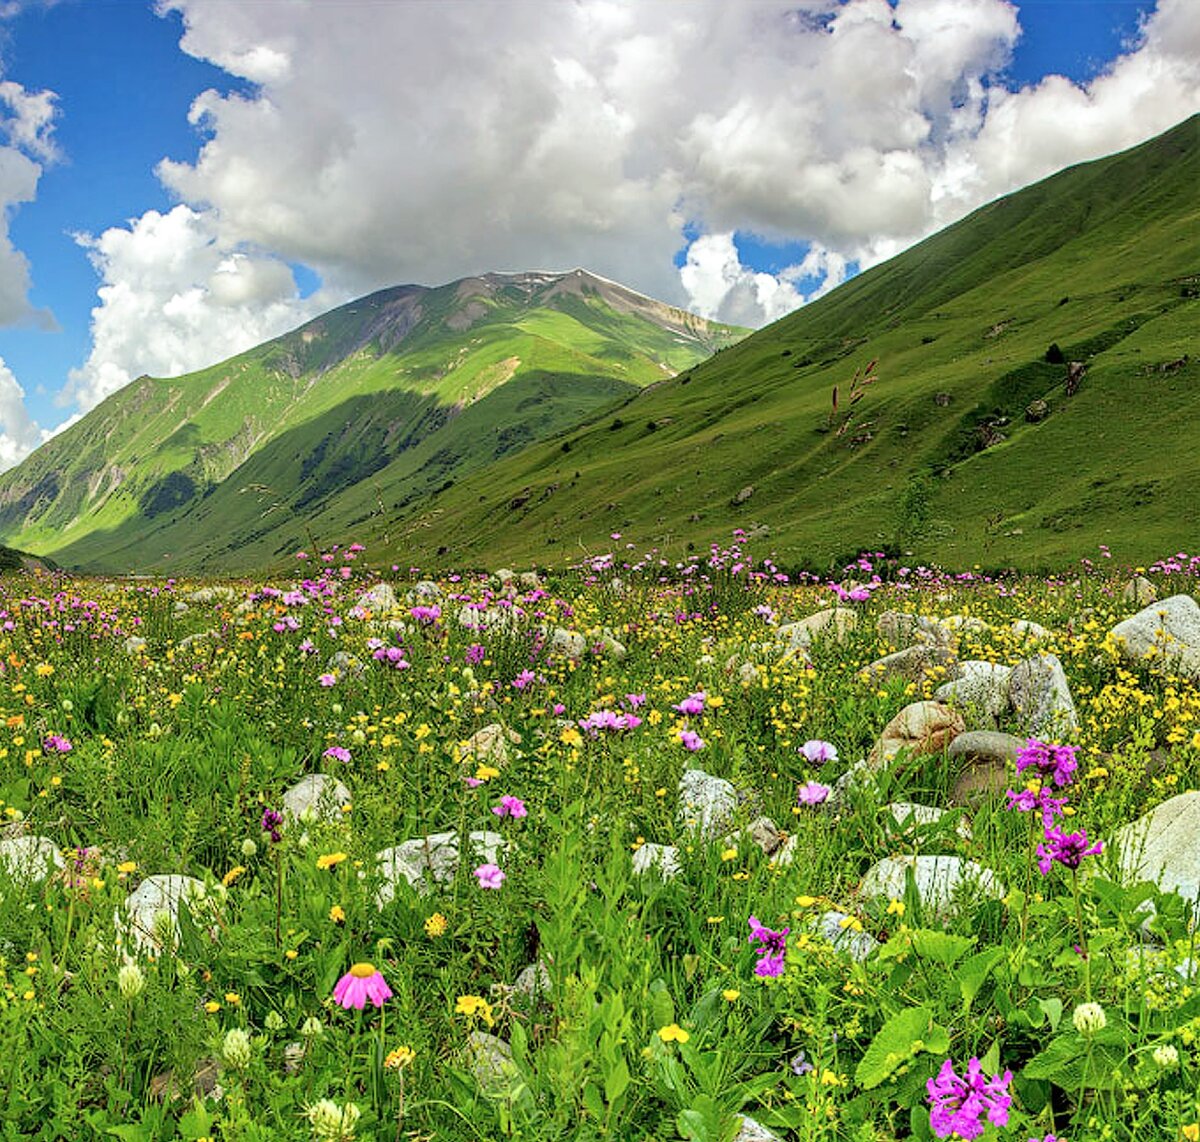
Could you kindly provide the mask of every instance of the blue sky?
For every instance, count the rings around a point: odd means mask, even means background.
[[[19,171],[0,180],[11,248],[0,270],[0,467],[18,460],[49,431],[143,372],[161,375],[205,366],[369,289],[406,280],[433,284],[472,272],[584,266],[709,315],[760,325],[994,197],[1063,166],[1132,145],[1200,109],[1200,5],[1193,0],[892,0],[836,0],[580,4],[326,0],[286,4],[122,0],[27,0],[3,21],[0,51],[8,114],[5,147]],[[820,16],[809,24],[786,23],[799,8]],[[1165,65],[1171,83],[1150,90]]]

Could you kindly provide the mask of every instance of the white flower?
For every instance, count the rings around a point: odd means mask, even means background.
[[[1159,1067],[1165,1070],[1175,1067],[1179,1061],[1177,1048],[1170,1044],[1160,1044],[1152,1053],[1153,1060]]]
[[[120,968],[117,975],[117,984],[120,995],[126,1000],[131,1000],[137,997],[145,987],[145,978],[140,968],[135,964],[129,963]]]
[[[1105,1028],[1107,1024],[1107,1019],[1103,1008],[1097,1002],[1087,1002],[1076,1006],[1072,1017],[1075,1028],[1081,1034],[1090,1036]]]
[[[249,1066],[251,1060],[252,1048],[249,1036],[244,1030],[237,1028],[229,1030],[225,1036],[222,1047],[222,1057],[224,1061],[231,1069],[242,1070]]]

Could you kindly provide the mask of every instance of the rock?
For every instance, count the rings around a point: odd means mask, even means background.
[[[887,810],[900,828],[907,832],[917,833],[936,825],[946,814],[947,810],[918,803],[902,802],[895,802],[887,805]],[[965,840],[971,840],[971,830],[965,821],[959,820],[955,831],[959,837]]]
[[[843,641],[847,633],[855,629],[858,619],[857,613],[848,608],[835,607],[819,611],[801,620],[778,627],[775,632],[777,638],[788,644],[789,651],[807,650],[815,639],[831,638],[839,643]]]
[[[1124,587],[1122,593],[1122,602],[1143,608],[1156,601],[1158,597],[1157,589],[1152,581],[1143,576],[1138,575],[1128,581]]]
[[[65,865],[64,859],[57,845],[47,837],[28,834],[0,839],[0,872],[15,884],[29,886],[41,881]]]
[[[518,576],[518,584],[523,591],[530,591],[538,589],[542,584],[539,576],[536,571],[531,570],[522,572]]]
[[[633,854],[632,863],[633,872],[638,875],[644,874],[652,869],[656,870],[663,880],[672,880],[681,872],[678,848],[671,846],[648,842],[641,845]]]
[[[738,1133],[733,1137],[733,1142],[782,1142],[780,1136],[747,1115],[739,1115],[740,1125]]]
[[[305,823],[337,821],[343,819],[343,807],[351,802],[350,792],[342,782],[326,774],[319,773],[306,775],[284,793],[282,800],[283,813],[286,818]]]
[[[1000,900],[1005,894],[1005,888],[992,871],[972,862],[953,856],[903,856],[885,858],[870,868],[864,877],[859,892],[868,899],[904,899],[907,874],[911,870],[918,895],[923,905],[942,918],[951,919],[963,905],[984,896]]]
[[[176,645],[176,651],[185,651],[193,649],[202,644],[210,640],[219,639],[218,633],[214,631],[205,631],[192,634],[180,640]]]
[[[747,662],[743,662],[737,666],[736,673],[738,681],[743,687],[747,687],[758,682],[760,677],[760,671],[758,666],[753,663]]]
[[[736,791],[730,782],[696,768],[684,771],[679,784],[679,806],[677,812],[677,821],[680,826],[708,840],[715,839],[732,824],[738,801]]]
[[[955,710],[939,702],[923,701],[910,704],[899,711],[885,728],[870,758],[871,769],[877,770],[891,762],[902,750],[912,756],[921,756],[939,752],[966,728],[962,716]]]
[[[187,602],[198,604],[210,604],[216,602],[229,602],[236,598],[238,593],[231,587],[220,585],[212,585],[195,590],[184,597]]]
[[[1009,684],[1009,699],[1027,733],[1032,736],[1052,739],[1064,737],[1078,729],[1079,724],[1075,706],[1066,677],[1059,659],[1051,653],[1041,653],[1016,665],[1012,672]]]
[[[1164,801],[1135,821],[1116,831],[1110,843],[1116,853],[1122,882],[1131,884],[1146,880],[1151,881],[1163,892],[1175,892],[1191,903],[1200,897],[1200,847],[1196,844],[1200,831],[1200,791],[1183,793]]]
[[[819,935],[837,950],[845,953],[858,962],[863,962],[879,945],[878,941],[868,933],[861,930],[861,925],[854,917],[839,911],[831,910],[824,912],[813,920],[812,926]]]
[[[498,723],[491,723],[472,734],[461,746],[461,758],[472,758],[478,763],[487,764],[501,770],[509,761],[509,742],[515,744],[521,741],[520,735],[506,729]]]
[[[775,852],[782,840],[782,835],[771,818],[764,816],[757,818],[737,833],[724,837],[722,843],[724,847],[737,847],[742,840],[756,844],[765,855],[769,856]]]
[[[512,1049],[507,1042],[486,1032],[474,1030],[468,1033],[462,1055],[464,1065],[479,1086],[486,1092],[494,1096],[503,1093],[520,1079],[520,1072],[513,1059]]]
[[[875,763],[872,757],[858,759],[835,782],[828,798],[817,807],[828,812],[836,812],[846,808],[851,796],[854,791],[868,788],[873,784],[876,773],[886,768],[887,762]],[[789,842],[795,838],[789,838]]]
[[[587,648],[587,641],[582,634],[561,628],[556,628],[551,632],[546,648],[548,654],[574,661],[582,660]]]
[[[517,977],[512,987],[514,993],[533,999],[548,995],[552,990],[552,980],[547,966],[543,961],[540,960],[524,968]]]
[[[1049,639],[1052,633],[1045,627],[1033,621],[1019,619],[1013,621],[1010,629],[1017,638],[1026,641],[1039,641]]]
[[[947,751],[948,756],[961,762],[962,767],[952,785],[948,803],[953,806],[973,805],[992,796],[998,796],[1015,784],[1012,773],[1017,753],[1025,747],[1026,740],[1008,734],[991,731],[976,731],[962,734],[953,741]]]
[[[617,662],[622,661],[627,657],[627,649],[624,644],[607,632],[603,632],[593,640],[592,647],[593,653]]]
[[[154,954],[173,946],[178,938],[179,907],[184,901],[193,909],[206,899],[206,886],[198,879],[183,875],[152,875],[143,880],[124,902],[127,930],[134,943],[141,951]],[[123,927],[118,918],[118,930]]]
[[[859,679],[869,684],[878,684],[890,678],[899,678],[920,683],[933,671],[940,671],[943,678],[955,678],[958,673],[955,653],[946,646],[930,642],[912,646],[884,657],[863,668],[859,673]]]
[[[499,568],[493,574],[493,578],[499,583],[501,587],[504,587],[514,580],[515,574],[510,568]]]
[[[948,646],[953,640],[953,632],[935,618],[897,611],[886,611],[879,616],[876,624],[877,632],[893,646],[902,647],[918,642],[931,642]]]
[[[950,632],[952,637],[958,639],[963,633],[985,635],[991,629],[985,621],[975,616],[958,614],[951,614],[939,620],[942,626]]]
[[[148,644],[146,638],[140,636],[132,635],[123,640],[123,648],[126,653],[132,655],[137,655],[143,653],[146,649]]]
[[[1038,398],[1029,403],[1026,407],[1024,415],[1027,422],[1032,424],[1039,423],[1045,419],[1049,413],[1049,405],[1044,399]]]
[[[395,898],[396,887],[402,879],[421,896],[428,892],[427,876],[440,885],[454,880],[460,860],[458,834],[454,831],[446,831],[406,841],[395,847],[379,851],[375,856],[382,880],[375,894],[376,905],[382,909]],[[481,864],[497,864],[506,842],[501,835],[491,831],[473,831],[468,833],[468,843],[474,860]]]
[[[385,615],[399,605],[394,589],[387,583],[380,582],[369,589],[359,596],[356,605],[364,610],[368,610],[380,616]]]
[[[1193,680],[1200,680],[1200,607],[1191,596],[1181,594],[1150,604],[1131,617],[1115,625],[1108,634],[1128,664],[1144,664],[1148,658],[1158,661],[1174,672]]]
[[[754,494],[755,490],[752,485],[747,485],[741,489],[733,496],[731,501],[734,506],[738,506],[749,500]]]
[[[341,676],[353,675],[360,676],[366,673],[367,667],[365,663],[348,652],[339,650],[329,657],[326,664],[329,671]]]
[[[443,593],[439,584],[431,580],[420,580],[405,594],[406,602],[413,604],[426,603],[440,599]]]
[[[986,721],[996,718],[1008,709],[1011,668],[990,662],[968,660],[958,663],[960,677],[939,687],[934,694],[935,700],[955,707],[972,716],[975,721]]]

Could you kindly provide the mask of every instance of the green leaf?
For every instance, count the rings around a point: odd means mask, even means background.
[[[631,1080],[630,1073],[625,1059],[622,1057],[617,1060],[616,1064],[607,1071],[604,1077],[604,1090],[605,1100],[611,1105],[617,1103],[621,1098],[627,1089]]]
[[[1037,1000],[1039,1006],[1046,1016],[1049,1022],[1051,1031],[1056,1031],[1063,1012],[1063,1003],[1059,998],[1055,997],[1041,998]]]
[[[582,1100],[586,1111],[593,1117],[599,1121],[604,1121],[604,1103],[599,1090],[593,1081],[589,1080],[584,1083],[582,1091]]]
[[[934,1029],[933,1016],[928,1008],[922,1006],[907,1009],[891,1017],[881,1028],[867,1049],[856,1070],[855,1077],[859,1085],[868,1090],[877,1087],[917,1054],[927,1049],[927,1042]]]
[[[652,1007],[652,1011],[656,1029],[675,1023],[675,1011],[673,1001],[665,981],[661,978],[657,978],[651,982],[649,989]]]
[[[918,929],[911,933],[913,947],[916,953],[924,959],[929,959],[948,967],[953,966],[976,942],[975,937],[964,937],[934,930]]]
[[[959,988],[963,999],[964,1011],[968,1009],[978,994],[990,973],[1005,955],[1005,949],[1001,946],[995,946],[978,953],[966,961],[959,970],[958,975]]]
[[[979,1061],[984,1074],[993,1075],[1000,1073],[1000,1042],[998,1038],[993,1040],[991,1044]]]

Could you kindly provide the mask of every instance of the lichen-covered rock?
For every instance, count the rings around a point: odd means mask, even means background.
[[[923,701],[910,704],[901,709],[886,726],[871,756],[870,765],[876,769],[886,766],[903,750],[910,756],[921,756],[939,752],[948,746],[952,740],[966,728],[960,713],[949,706],[936,701]]]
[[[903,899],[909,872],[913,875],[915,887],[922,904],[940,917],[951,918],[965,905],[984,897],[999,899],[1005,895],[1005,887],[991,870],[955,856],[903,856],[885,858],[871,867],[864,877],[860,887],[861,896],[870,899]]]
[[[472,734],[462,745],[461,752],[463,758],[470,758],[479,763],[490,765],[501,770],[509,762],[509,743],[517,744],[521,741],[521,736],[497,723],[491,723]]]
[[[633,854],[632,863],[633,872],[638,875],[642,875],[653,869],[665,880],[674,879],[681,871],[678,849],[674,846],[648,842],[641,845]]]
[[[15,883],[28,886],[41,881],[64,866],[64,859],[58,846],[48,837],[30,834],[0,839],[0,873]]]
[[[689,769],[684,772],[679,782],[679,803],[676,820],[682,828],[709,840],[719,837],[732,823],[738,802],[736,791],[730,782],[699,769]]]
[[[1162,892],[1175,892],[1191,903],[1200,897],[1200,846],[1196,843],[1200,834],[1200,791],[1190,791],[1175,796],[1157,805],[1137,820],[1116,831],[1110,843],[1116,853],[1123,882],[1130,884],[1151,880]]]
[[[944,645],[931,642],[917,644],[878,659],[862,669],[859,674],[860,679],[868,684],[877,685],[891,678],[899,678],[918,683],[928,677],[936,677],[942,679],[955,679],[959,673],[958,664],[953,651]]]
[[[345,807],[351,803],[351,794],[344,784],[330,775],[319,773],[304,776],[286,791],[282,798],[283,813],[285,817],[301,823],[328,822],[342,819]]]
[[[1131,664],[1145,664],[1148,660],[1194,681],[1200,679],[1200,607],[1191,596],[1181,594],[1150,604],[1131,617],[1115,625],[1108,634],[1124,661]]]
[[[1010,702],[1026,732],[1031,736],[1051,739],[1064,737],[1078,729],[1079,723],[1074,701],[1060,660],[1054,654],[1042,653],[1024,661],[1013,668],[1009,683],[1009,696]]]
[[[879,945],[878,941],[868,933],[863,931],[861,923],[854,917],[841,911],[829,910],[814,918],[813,927],[816,932],[837,950],[845,953],[858,962],[864,961]]]
[[[1122,601],[1126,604],[1143,608],[1156,601],[1158,597],[1157,589],[1152,581],[1140,575],[1134,577],[1126,583],[1122,591]]]
[[[944,684],[935,691],[935,700],[959,709],[975,723],[986,723],[999,717],[1009,707],[1009,684],[1012,671],[1010,667],[990,662],[969,660],[958,663],[960,677]]]
[[[409,840],[375,854],[381,880],[375,896],[377,906],[383,908],[395,898],[397,887],[402,880],[419,894],[424,896],[429,890],[429,879],[438,884],[448,884],[457,873],[460,857],[458,833],[452,830]],[[468,843],[473,859],[480,864],[497,864],[506,843],[502,835],[489,831],[473,831],[468,833]]]
[[[949,802],[952,806],[974,805],[990,797],[999,796],[1014,784],[1013,769],[1018,752],[1026,746],[1026,740],[1009,734],[992,731],[969,731],[954,739],[947,751],[948,757],[954,760],[959,769],[951,787]]]
[[[840,642],[857,626],[858,616],[852,609],[839,607],[821,610],[803,619],[776,628],[776,638],[785,643],[790,651],[807,650],[815,639],[829,639]]]
[[[118,930],[127,932],[134,945],[144,952],[155,954],[173,947],[178,939],[180,906],[185,903],[195,912],[208,897],[204,883],[193,877],[182,875],[154,875],[145,878],[124,902],[124,923],[118,916]]]
[[[384,616],[398,606],[398,601],[394,590],[388,583],[380,582],[361,594],[357,601],[357,606],[365,611],[369,611],[377,616]]]

